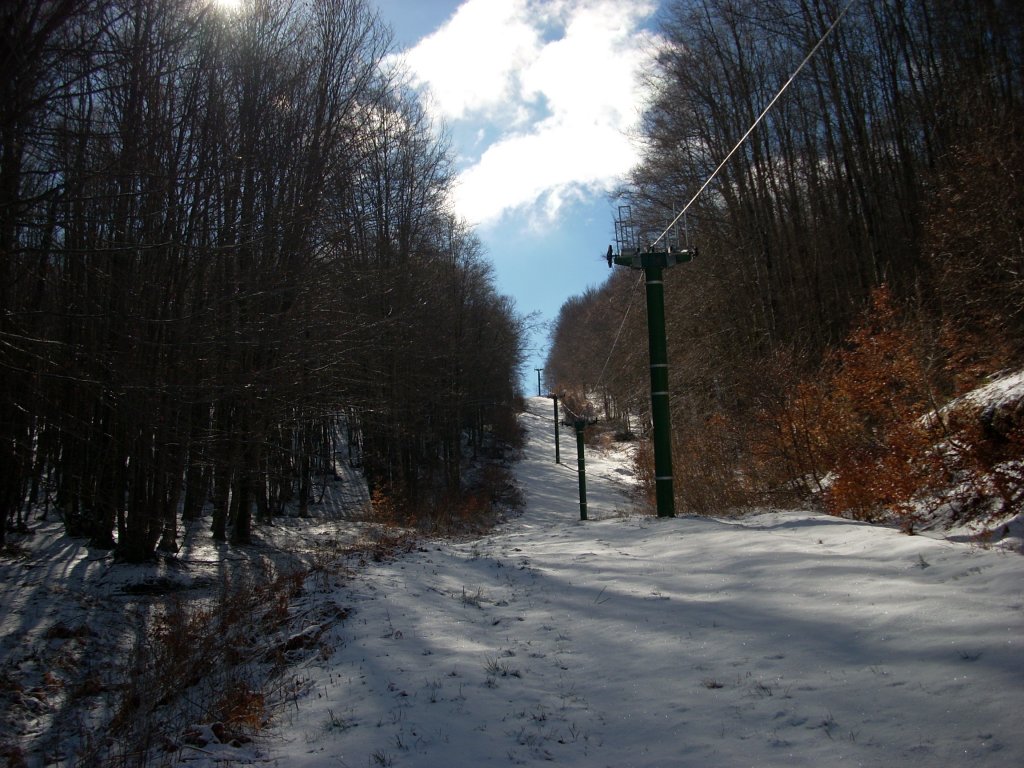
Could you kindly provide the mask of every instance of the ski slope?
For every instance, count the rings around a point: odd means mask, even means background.
[[[562,466],[554,463],[551,402],[536,397],[521,419],[529,438],[517,474],[526,499],[525,512],[482,539],[455,543],[433,542],[390,562],[369,563],[335,586],[332,599],[353,613],[325,639],[330,652],[301,670],[308,693],[278,718],[252,759],[292,766],[447,766],[538,765],[637,767],[685,766],[1018,766],[1024,764],[1024,655],[1024,558],[1016,554],[807,513],[767,513],[739,519],[657,518],[630,514],[628,457],[621,451],[589,452],[587,464],[589,522],[579,522],[574,436],[562,429]],[[243,758],[208,751],[185,756],[191,765]]]

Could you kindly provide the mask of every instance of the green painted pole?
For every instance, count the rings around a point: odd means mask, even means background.
[[[584,451],[585,442],[584,437],[584,432],[586,424],[585,420],[581,419],[575,419],[575,426],[577,441],[578,465],[579,490],[580,504],[580,520],[584,521],[588,519],[587,511],[586,490],[585,456]]]
[[[555,440],[555,460],[556,464],[560,464],[560,446],[559,423],[558,396],[557,394],[552,394],[554,405],[554,418]]]
[[[641,252],[635,248],[615,256],[609,246],[608,263],[643,270],[645,275],[648,323],[654,459],[657,514],[661,517],[674,517],[674,501],[671,450],[671,436],[666,333],[665,325],[663,272],[665,268],[692,260],[696,254],[695,249],[676,252]]]
[[[644,266],[646,289],[649,343],[651,393],[655,471],[657,517],[674,517],[674,502],[672,468],[667,349],[664,308],[663,268],[659,265]]]

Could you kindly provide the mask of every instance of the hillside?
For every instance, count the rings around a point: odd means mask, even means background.
[[[620,449],[592,453],[588,460],[589,522],[579,522],[574,462],[554,465],[548,400],[534,398],[522,418],[528,440],[516,473],[525,496],[525,511],[490,535],[463,541],[424,541],[353,556],[310,577],[291,609],[293,637],[316,637],[315,652],[292,654],[294,663],[265,704],[266,726],[252,741],[218,744],[216,723],[195,722],[172,735],[174,750],[151,763],[232,764],[451,766],[556,764],[578,766],[832,765],[1011,766],[1024,754],[1024,735],[1019,729],[1020,639],[1024,636],[1023,559],[1005,546],[986,548],[961,540],[902,535],[898,530],[800,512],[767,512],[738,519],[683,517],[665,520],[632,514],[626,456]],[[31,570],[30,561],[4,564],[4,606],[18,605],[17,575]],[[89,584],[74,578],[89,562],[66,563],[64,588],[81,603],[90,599]],[[2,629],[8,641],[17,631],[30,643],[76,643],[75,639],[36,640],[7,613]],[[4,643],[4,669],[27,664],[23,648]],[[36,629],[63,617],[55,599]],[[104,636],[111,628],[86,621],[93,636]],[[55,764],[76,764],[67,745]],[[574,455],[569,438],[563,438],[563,462]],[[63,728],[71,748],[82,737]],[[30,753],[27,765],[44,764]],[[335,521],[337,531],[356,526]]]

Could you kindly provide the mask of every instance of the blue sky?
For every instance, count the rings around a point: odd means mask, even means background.
[[[438,124],[446,126],[460,173],[453,200],[456,212],[475,228],[495,269],[498,290],[514,298],[520,313],[538,313],[540,322],[552,322],[564,300],[606,280],[608,272],[602,256],[612,238],[614,211],[607,194],[636,161],[636,147],[630,137],[636,126],[642,99],[637,77],[657,45],[651,27],[657,3],[644,0],[371,0],[393,31],[400,58],[416,84],[421,87]],[[523,379],[525,394],[536,394],[536,367],[542,366],[547,352],[547,329],[538,328],[529,339],[530,356]]]

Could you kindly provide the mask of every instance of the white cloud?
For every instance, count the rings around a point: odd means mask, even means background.
[[[441,28],[424,39],[406,55],[406,61],[417,80],[428,85],[441,112],[449,119],[461,119],[475,113],[488,113],[515,99],[515,74],[536,57],[540,42],[537,28],[528,23],[527,0],[469,0],[461,5],[451,19]]]
[[[408,61],[415,78],[431,90],[435,105],[449,124],[484,123],[497,138],[487,147],[467,148],[477,153],[462,173],[455,195],[456,210],[471,223],[493,223],[508,211],[525,208],[539,216],[555,219],[564,200],[605,190],[636,162],[635,150],[627,136],[639,115],[637,77],[654,45],[653,35],[638,27],[655,9],[648,0],[467,0],[448,23],[409,52]]]

